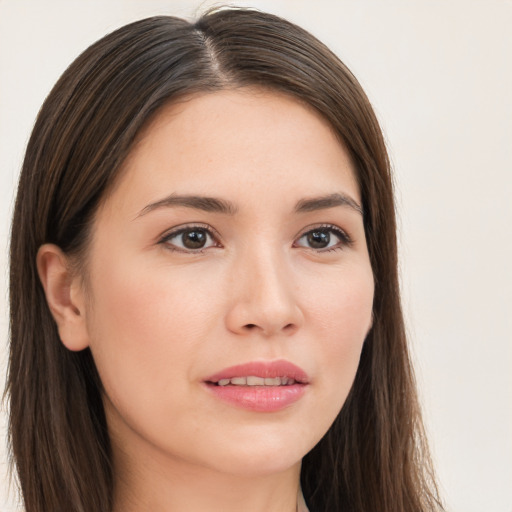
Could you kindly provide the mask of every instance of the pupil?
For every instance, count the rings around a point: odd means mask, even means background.
[[[308,234],[307,238],[309,244],[312,248],[316,248],[318,249],[327,247],[330,241],[330,233],[327,231],[313,231]]]
[[[207,239],[205,232],[201,231],[193,230],[195,231],[188,231],[183,233],[182,237],[182,241],[184,246],[189,249],[198,249],[204,247]]]

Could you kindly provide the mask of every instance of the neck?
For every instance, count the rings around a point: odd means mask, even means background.
[[[116,463],[116,480],[114,506],[114,512],[140,512],[148,510],[155,512],[238,512],[242,510],[246,512],[307,512],[300,489],[300,464],[276,473],[260,475],[255,474],[239,475],[193,466],[182,461],[162,464],[162,462],[154,459],[138,464],[135,470],[123,471],[121,464]]]

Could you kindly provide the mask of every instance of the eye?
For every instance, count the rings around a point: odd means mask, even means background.
[[[330,226],[321,226],[309,230],[302,235],[300,237],[294,244],[295,247],[306,247],[318,251],[342,249],[343,247],[351,244],[352,243],[350,238],[344,231],[337,227],[328,225]]]
[[[216,238],[208,228],[200,226],[186,226],[178,229],[166,234],[161,240],[160,243],[164,244],[172,250],[183,252],[200,252],[205,249],[212,247],[218,247],[219,244]]]

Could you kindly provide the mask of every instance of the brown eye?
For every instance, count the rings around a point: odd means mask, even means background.
[[[331,237],[330,233],[326,230],[317,230],[307,233],[306,237],[308,244],[311,248],[318,249],[322,249],[328,247],[330,242]]]
[[[199,249],[204,247],[207,241],[208,235],[204,230],[199,230],[196,229],[192,230],[186,231],[181,234],[181,241],[183,246],[188,249]]]
[[[218,245],[213,236],[208,229],[200,227],[191,227],[187,228],[183,228],[168,234],[160,241],[174,250],[184,252],[199,252],[203,249],[214,247]]]
[[[341,249],[346,246],[351,244],[351,240],[347,234],[339,228],[332,226],[322,226],[308,231],[301,236],[294,244],[295,247],[304,247],[319,251]]]

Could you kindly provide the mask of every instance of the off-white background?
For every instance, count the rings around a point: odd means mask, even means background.
[[[360,79],[376,109],[387,138],[397,177],[404,303],[429,434],[448,510],[455,512],[512,512],[512,20],[511,0],[352,0],[268,1],[237,2],[281,14],[307,28],[333,48]],[[188,17],[210,4],[197,1],[117,0],[0,0],[0,269],[0,360],[5,366],[7,337],[7,251],[9,224],[16,180],[28,135],[41,102],[65,67],[89,44],[122,24],[160,12]],[[0,511],[15,512],[16,493],[8,490],[4,449],[5,408],[0,416]]]

